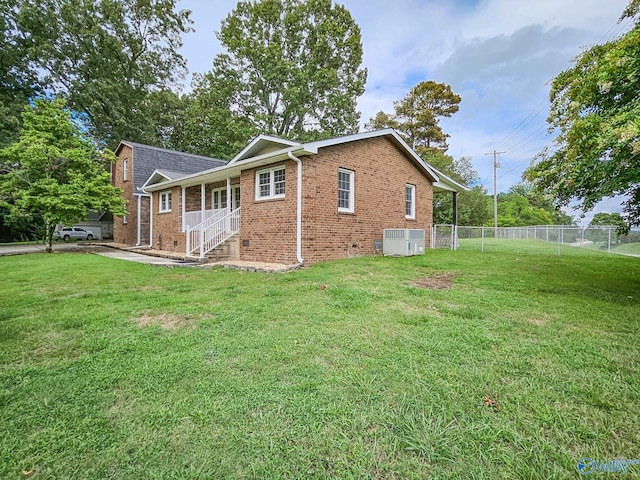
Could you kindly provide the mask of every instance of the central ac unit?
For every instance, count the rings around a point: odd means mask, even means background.
[[[383,234],[383,255],[409,256],[424,254],[425,248],[425,230],[421,229],[384,229]]]

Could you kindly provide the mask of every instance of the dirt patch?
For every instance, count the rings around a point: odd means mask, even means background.
[[[196,322],[199,318],[191,315],[176,315],[167,313],[163,313],[155,315],[150,315],[149,313],[145,313],[134,320],[137,326],[140,328],[151,326],[158,326],[166,330],[174,330],[183,327],[188,327],[195,328]]]
[[[539,318],[535,317],[537,318],[528,318],[527,320],[528,322],[538,326],[544,326],[547,322],[547,320],[545,319]]]
[[[432,275],[422,277],[415,281],[411,285],[415,287],[424,288],[434,290],[445,290],[451,288],[453,285],[454,280],[456,276],[454,273],[448,272],[443,272],[439,273],[436,273]]]

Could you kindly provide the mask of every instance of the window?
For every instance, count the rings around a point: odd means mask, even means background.
[[[407,219],[415,219],[415,185],[405,185],[405,214]]]
[[[170,212],[171,210],[171,194],[170,190],[165,192],[160,192],[159,212]]]
[[[127,181],[128,179],[128,167],[129,161],[126,157],[123,161],[123,181]]]
[[[279,198],[284,198],[285,194],[285,166],[280,166],[268,170],[264,170],[256,172],[256,200]]]
[[[227,192],[226,187],[218,189],[212,190],[212,209],[218,209],[227,208]]]
[[[338,211],[351,213],[354,212],[354,172],[346,169],[338,169]]]

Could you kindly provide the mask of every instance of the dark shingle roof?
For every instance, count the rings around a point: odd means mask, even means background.
[[[122,143],[133,147],[133,178],[136,189],[139,189],[156,169],[169,171],[174,174],[191,174],[221,166],[226,165],[226,161],[203,156],[190,154],[146,145],[127,141],[123,141]]]

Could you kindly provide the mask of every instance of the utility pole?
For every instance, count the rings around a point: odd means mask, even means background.
[[[494,149],[494,151],[484,155],[493,155],[493,167],[494,187],[493,194],[494,198],[493,202],[494,216],[494,236],[497,235],[497,229],[498,225],[497,216],[497,168],[500,168],[500,164],[497,161],[497,155],[502,154],[507,152],[499,152]]]

